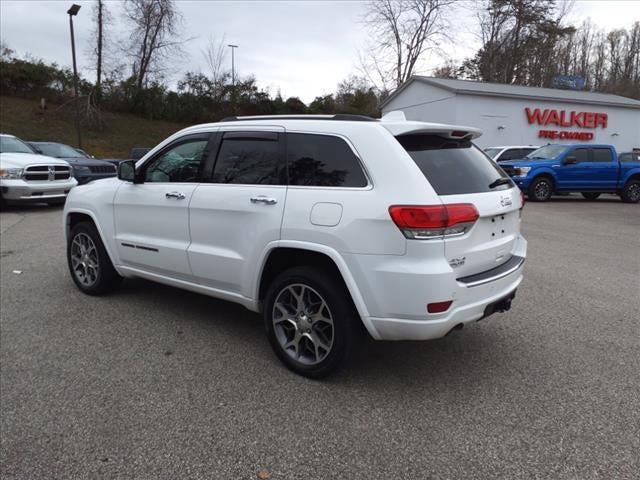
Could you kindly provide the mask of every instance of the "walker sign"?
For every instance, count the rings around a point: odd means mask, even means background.
[[[582,112],[548,109],[543,110],[539,108],[531,109],[526,106],[525,111],[529,125],[565,127],[576,127],[582,129],[586,129],[607,128],[608,116],[606,113],[591,112]],[[591,140],[594,138],[594,133],[588,131],[566,130],[551,130],[543,129],[539,131],[538,137],[552,139]]]

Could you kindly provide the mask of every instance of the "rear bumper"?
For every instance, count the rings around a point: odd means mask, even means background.
[[[448,264],[443,255],[418,259],[405,256],[346,255],[345,257],[369,314],[363,316],[363,322],[375,339],[386,340],[426,340],[442,337],[455,327],[476,321],[491,313],[491,307],[497,311],[504,309],[494,304],[513,295],[523,279],[524,260],[526,256],[526,240],[519,236],[508,261],[500,266],[479,274],[459,277]],[[453,303],[445,313],[427,313],[427,304],[449,300]]]
[[[475,322],[505,308],[500,303],[512,299],[515,295],[516,290],[523,278],[521,268],[510,277],[495,283],[500,283],[500,288],[496,285],[487,286],[488,290],[493,293],[479,301],[455,307],[444,316],[436,319],[414,320],[368,317],[377,334],[373,337],[382,340],[426,340],[440,338],[444,336],[457,326]]]
[[[47,201],[64,199],[72,188],[77,185],[76,179],[72,177],[70,179],[50,181],[26,181],[19,179],[11,180],[5,179],[0,181],[0,189],[3,199],[16,202],[47,202]]]

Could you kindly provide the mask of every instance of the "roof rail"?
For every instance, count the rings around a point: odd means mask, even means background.
[[[326,120],[349,121],[365,121],[369,122],[374,121],[378,121],[378,119],[363,115],[341,114],[335,114],[333,115],[275,115],[253,116],[233,116],[222,118],[221,122],[243,121],[260,120]]]

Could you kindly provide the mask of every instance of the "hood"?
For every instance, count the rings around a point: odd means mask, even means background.
[[[73,157],[69,158],[60,158],[67,162],[71,165],[80,166],[88,166],[86,167],[95,166],[112,166],[112,163],[106,161],[88,158],[80,157]]]
[[[0,153],[0,165],[4,168],[14,167],[15,168],[23,168],[32,165],[60,165],[69,166],[69,163],[61,159],[57,159],[52,157],[37,154],[19,153]]]

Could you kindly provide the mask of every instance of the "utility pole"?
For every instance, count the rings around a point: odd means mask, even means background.
[[[68,16],[69,14],[70,29],[72,53],[73,62],[74,80],[75,109],[76,111],[76,124],[78,139],[78,148],[82,148],[82,143],[80,121],[79,101],[78,80],[75,45],[73,22],[73,17],[77,15],[81,7],[81,6],[73,3],[67,12]]]
[[[235,87],[235,70],[234,53],[236,48],[238,48],[238,45],[229,44],[228,47],[230,47],[232,51],[232,86]]]

